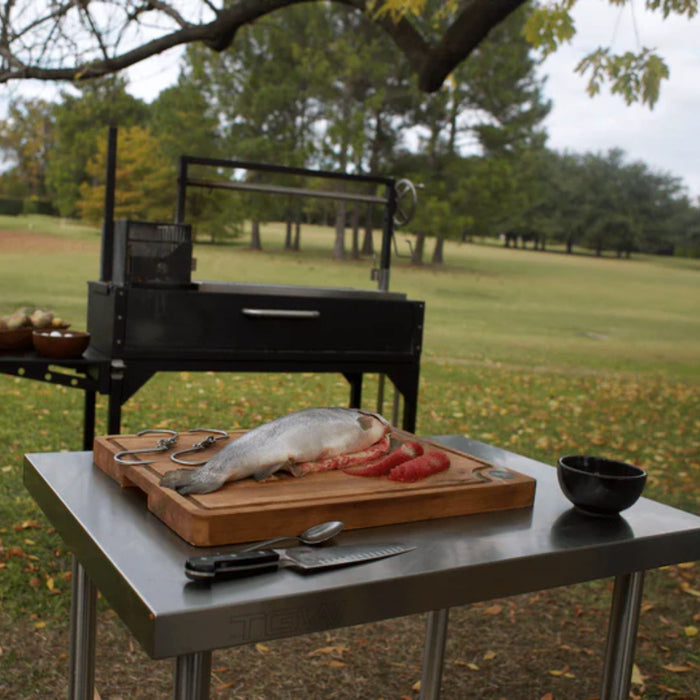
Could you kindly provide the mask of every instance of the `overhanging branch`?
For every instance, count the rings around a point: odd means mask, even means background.
[[[103,59],[54,67],[31,62],[14,51],[13,41],[23,37],[11,31],[8,5],[2,17],[2,30],[0,34],[0,83],[21,79],[35,79],[47,81],[78,81],[92,79],[118,72],[177,46],[200,42],[215,51],[222,51],[230,46],[240,28],[276,10],[305,2],[314,2],[319,0],[238,0],[225,9],[215,10],[216,16],[211,22],[191,25],[164,0],[158,0],[149,6],[149,10],[161,12],[177,23],[177,29],[155,39],[147,41],[127,51],[109,56],[103,43],[103,35],[95,26],[92,37],[103,54]],[[438,42],[432,43],[422,35],[416,25],[405,18],[395,22],[386,16],[367,19],[379,25],[399,48],[419,78],[419,87],[426,92],[433,92],[439,89],[450,72],[473,51],[492,29],[527,0],[463,0],[459,13]],[[45,27],[51,28],[51,24],[68,12],[73,3],[67,1],[57,16],[55,6],[53,17],[48,13],[43,19]],[[334,0],[357,10],[367,14],[367,0]],[[25,28],[25,35],[30,36],[35,27]],[[212,10],[211,3],[205,3]]]

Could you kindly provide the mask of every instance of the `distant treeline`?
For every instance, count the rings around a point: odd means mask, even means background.
[[[17,99],[0,125],[0,152],[6,165],[0,176],[0,214],[52,213],[98,223],[103,219],[107,127],[119,126],[115,216],[146,220],[173,220],[178,157],[186,154],[406,178],[420,186],[416,216],[405,228],[416,236],[412,254],[421,262],[426,235],[438,241],[432,258],[439,263],[444,238],[463,240],[478,236],[501,237],[505,245],[554,243],[628,255],[635,252],[700,256],[700,207],[689,199],[679,177],[654,171],[642,162],[629,162],[620,149],[602,153],[561,153],[548,149],[543,121],[551,107],[544,99],[531,49],[522,36],[526,7],[510,16],[448,80],[444,89],[430,96],[419,92],[400,54],[386,38],[343,7],[330,3],[315,7],[302,4],[240,30],[232,50],[217,54],[190,44],[184,57],[178,83],[160,93],[148,104],[129,95],[125,80],[117,77],[81,84],[66,90],[54,104],[35,99]],[[187,217],[199,239],[221,241],[240,235],[250,222],[251,246],[262,246],[259,223],[278,219],[290,223],[290,245],[298,245],[302,222],[330,223],[337,228],[335,255],[344,255],[344,230],[353,229],[353,252],[372,250],[370,230],[382,225],[382,210],[327,200],[213,190],[202,187],[188,190]],[[202,168],[200,178],[247,178],[251,174]],[[358,228],[365,231],[363,246],[356,245]],[[297,179],[294,187],[317,186]]]

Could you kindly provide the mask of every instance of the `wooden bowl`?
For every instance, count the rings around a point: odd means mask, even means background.
[[[43,329],[33,331],[32,337],[34,348],[39,355],[55,359],[80,358],[88,346],[90,341],[90,334],[85,332],[62,329]]]
[[[31,349],[32,345],[32,327],[23,327],[13,330],[4,330],[0,331],[0,350],[24,350]]]

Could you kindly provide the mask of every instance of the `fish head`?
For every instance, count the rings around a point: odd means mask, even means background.
[[[358,423],[362,429],[367,433],[367,437],[373,438],[369,444],[379,441],[381,438],[392,430],[392,425],[382,416],[378,413],[362,410],[358,410]]]

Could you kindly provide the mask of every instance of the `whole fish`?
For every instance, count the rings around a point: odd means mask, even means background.
[[[209,493],[218,489],[225,483],[251,477],[263,479],[282,469],[293,471],[295,465],[331,458],[335,456],[364,450],[379,441],[391,430],[391,426],[381,415],[358,409],[334,407],[301,410],[273,420],[248,431],[225,447],[201,467],[190,469],[176,469],[165,474],[159,483],[184,495]]]

